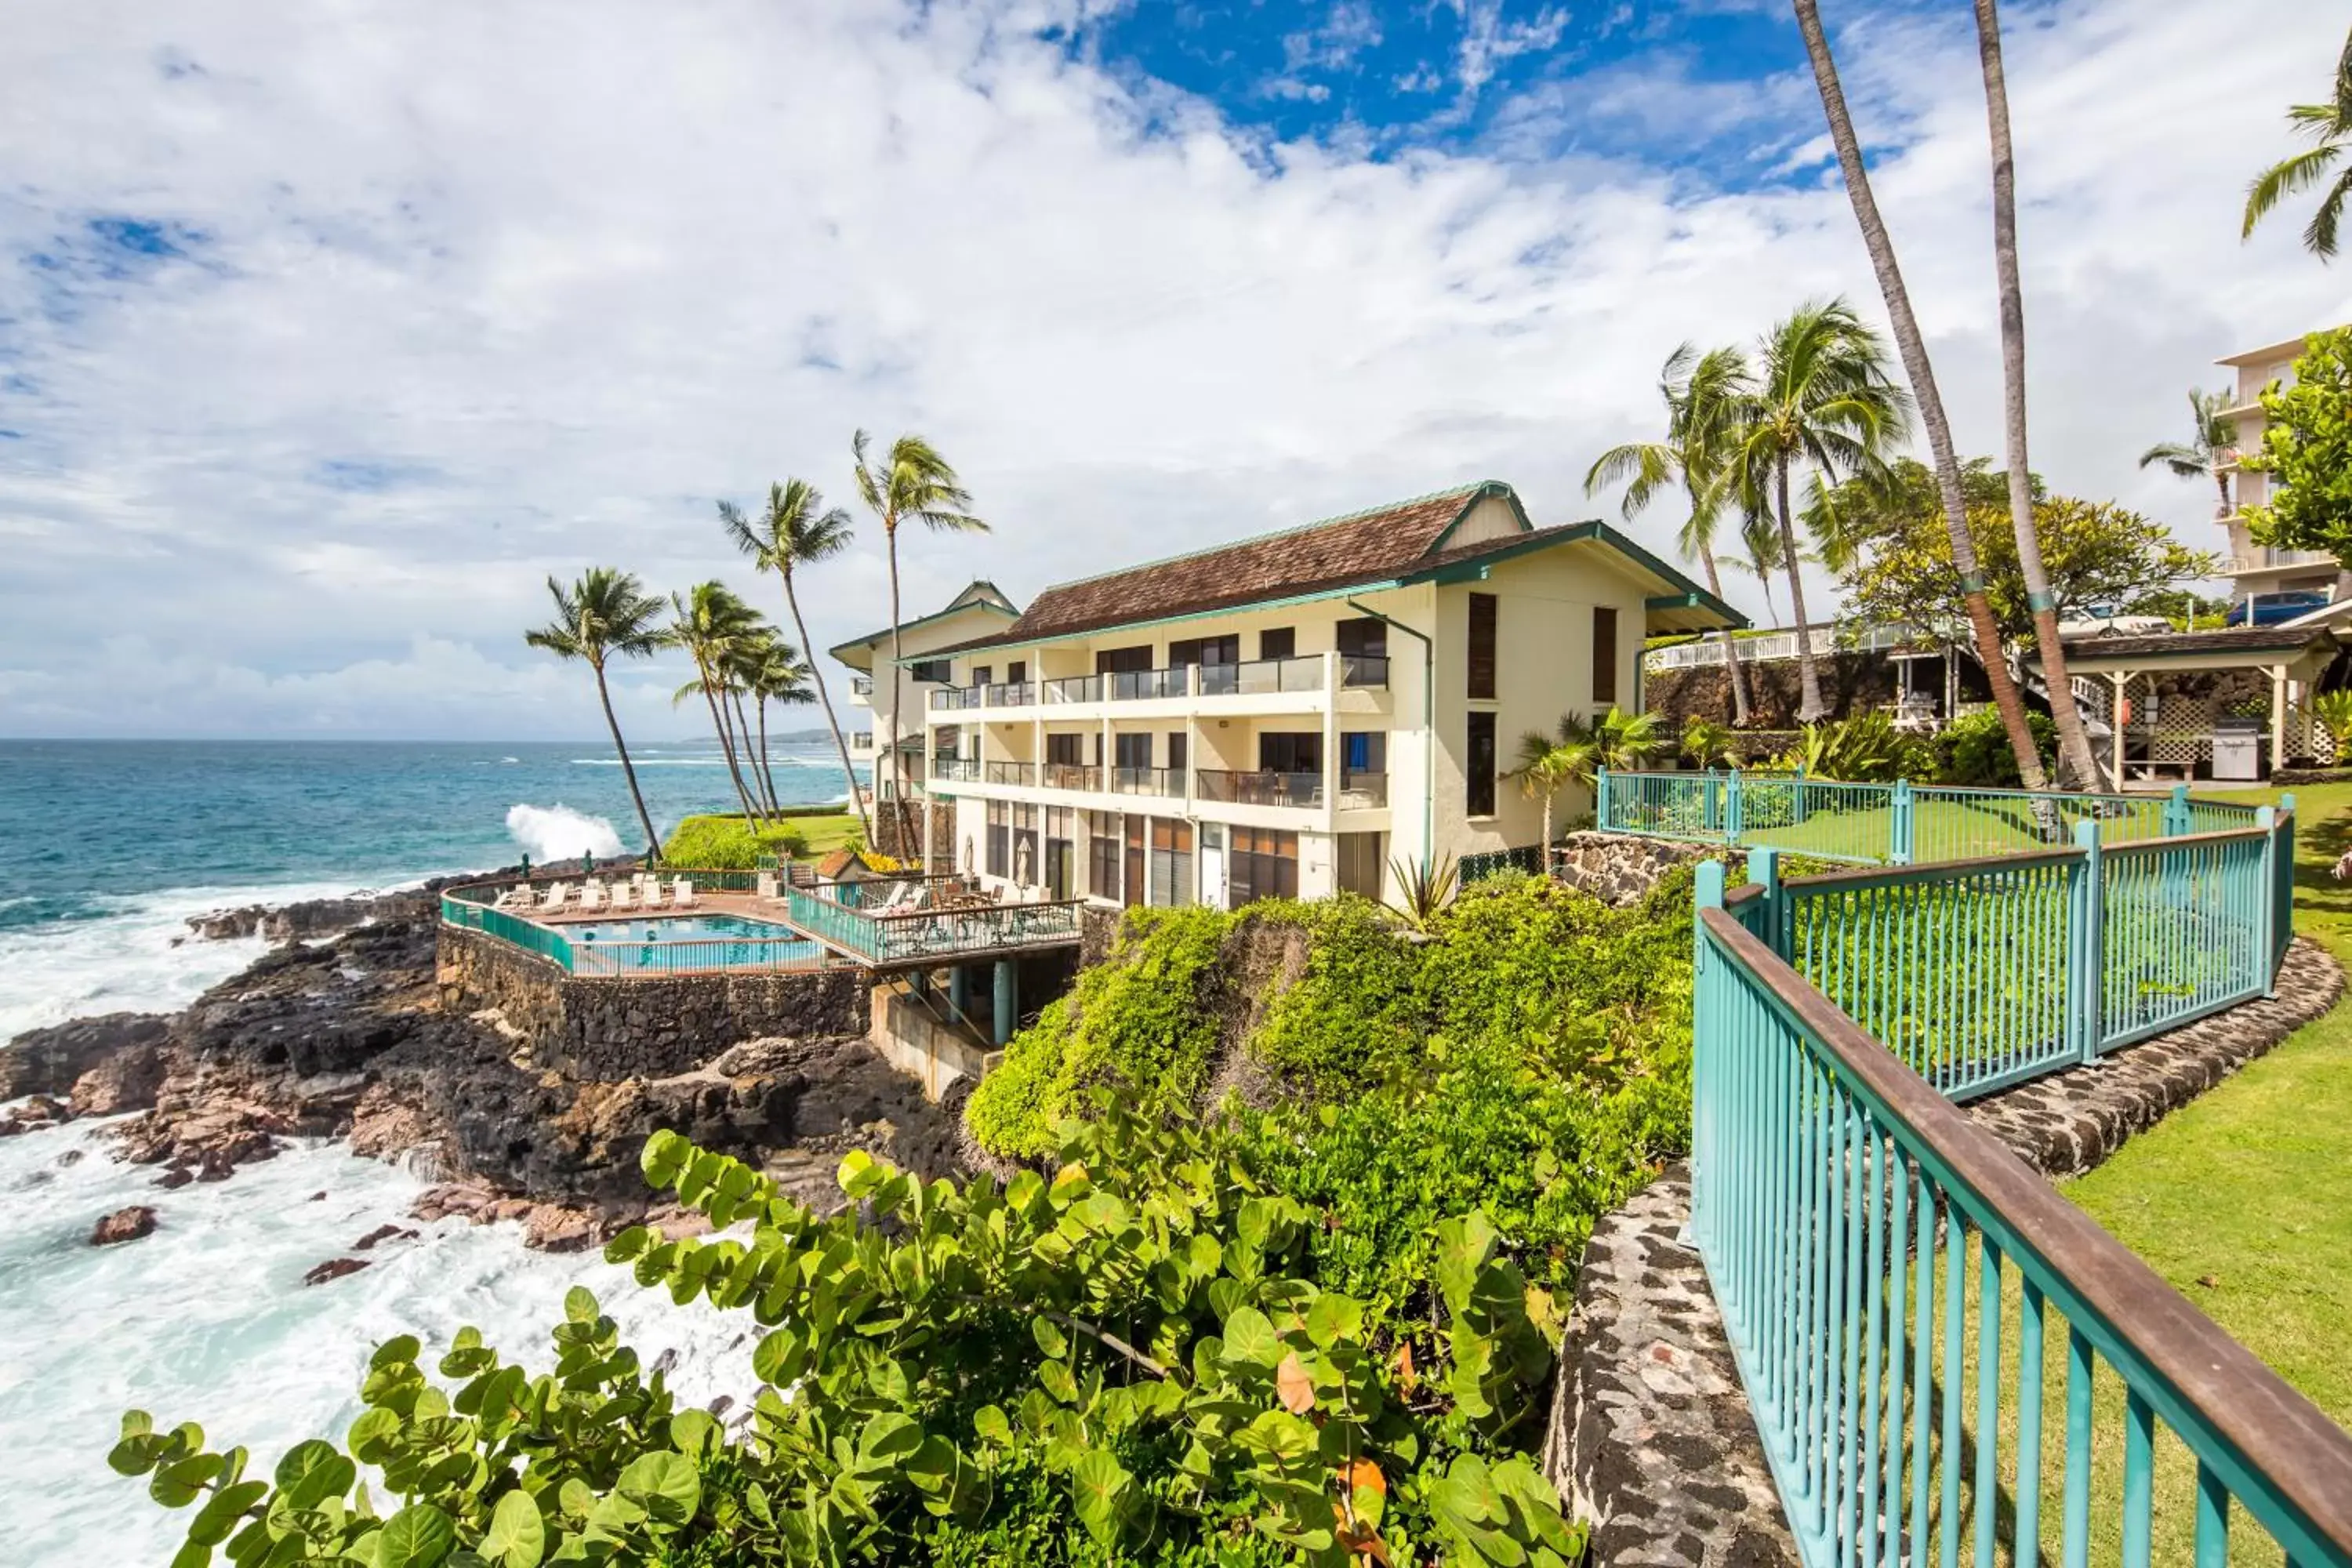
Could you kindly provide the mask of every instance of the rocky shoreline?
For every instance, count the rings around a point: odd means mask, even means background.
[[[21,1101],[0,1118],[0,1137],[31,1134],[84,1118],[118,1118],[105,1131],[125,1162],[158,1167],[158,1189],[226,1180],[298,1138],[345,1138],[356,1154],[404,1163],[434,1184],[415,1203],[413,1218],[520,1222],[528,1246],[559,1251],[591,1247],[628,1225],[648,1221],[683,1234],[699,1220],[654,1205],[638,1169],[639,1151],[654,1130],[667,1128],[761,1165],[805,1203],[828,1207],[842,1201],[832,1177],[842,1153],[860,1148],[930,1176],[960,1172],[959,1106],[932,1104],[856,1036],[745,1039],[685,1073],[586,1081],[539,1061],[495,1008],[468,1014],[446,1008],[437,972],[438,889],[467,877],[392,894],[217,912],[191,921],[190,942],[261,935],[279,945],[176,1015],[112,1014],[28,1032],[0,1047],[0,1102]],[[116,1215],[94,1216],[93,1245],[128,1242],[169,1221],[168,1198]],[[400,1226],[387,1226],[312,1271],[316,1283],[366,1267],[372,1249],[404,1239]]]

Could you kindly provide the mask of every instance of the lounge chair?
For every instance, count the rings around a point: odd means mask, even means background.
[[[635,879],[617,883],[613,889],[611,907],[615,911],[635,910],[638,904],[638,888]]]
[[[583,911],[599,911],[606,907],[606,890],[604,883],[598,880],[592,879],[583,884],[579,906]]]
[[[671,889],[671,904],[673,908],[683,909],[695,907],[696,900],[694,886],[690,879],[681,877],[674,879]]]
[[[546,889],[537,908],[540,911],[552,911],[560,910],[564,906],[568,892],[567,885],[560,881],[550,884]]]
[[[759,874],[756,879],[756,897],[765,900],[772,900],[780,897],[778,880],[775,873],[763,871]]]
[[[502,910],[527,908],[532,903],[532,891],[529,886],[520,884],[500,892],[493,907]]]

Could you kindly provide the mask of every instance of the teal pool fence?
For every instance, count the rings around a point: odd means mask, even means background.
[[[2184,785],[2158,796],[1845,783],[1784,774],[1613,772],[1603,769],[1595,783],[1595,826],[1604,831],[1742,847],[1769,847],[1826,860],[1880,865],[1906,865],[1969,859],[2070,845],[2086,822],[2110,845],[2194,833],[2252,827],[2258,808],[2246,804],[2192,798]]]
[[[787,907],[792,923],[837,951],[874,965],[942,962],[1075,941],[1079,931],[1078,901],[994,904],[964,901],[895,910],[880,890],[893,883],[861,884],[858,893],[876,901],[853,905],[838,900],[828,889],[789,889]],[[961,888],[961,878],[946,877],[928,879],[935,887]]]
[[[561,927],[538,924],[522,912],[495,908],[499,896],[517,888],[539,888],[560,879],[509,879],[449,888],[440,897],[440,914],[444,923],[481,932],[551,962],[568,973],[584,977],[641,977],[721,972],[785,973],[826,968],[835,961],[801,934],[779,927],[774,937],[741,935],[594,942],[572,941]],[[751,878],[752,873],[690,873],[698,889],[708,876]],[[627,921],[645,918],[650,911],[614,911],[614,919]],[[659,930],[659,915],[653,913],[654,929]]]
[[[2077,818],[2072,845],[1990,859],[1782,879],[1776,850],[1751,851],[1749,885],[1727,893],[1722,864],[1702,865],[1696,895],[1693,1237],[1709,1274],[1787,1516],[1807,1568],[1878,1564],[2225,1563],[2352,1565],[2352,1439],[1955,1107],[1954,1100],[2056,1069],[2263,992],[2288,941],[2294,838],[2291,804],[2228,829],[2110,840],[2105,821]],[[2178,1440],[2181,1487],[2158,1483]]]

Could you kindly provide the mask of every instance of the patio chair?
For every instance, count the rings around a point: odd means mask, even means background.
[[[518,885],[500,892],[493,907],[502,910],[528,908],[532,902],[532,889],[527,885]]]
[[[581,894],[580,908],[583,912],[600,911],[606,907],[607,900],[605,886],[602,881],[592,879],[583,884]]]
[[[674,879],[671,890],[671,904],[673,908],[685,909],[696,907],[696,897],[694,886],[690,879],[681,877]]]
[[[611,908],[616,911],[632,910],[637,908],[639,900],[638,883],[635,879],[616,884],[612,890]]]
[[[780,897],[778,879],[774,873],[762,871],[756,878],[756,896],[762,900],[772,900]]]
[[[554,911],[563,908],[568,893],[567,885],[560,881],[548,885],[537,908],[541,911]]]

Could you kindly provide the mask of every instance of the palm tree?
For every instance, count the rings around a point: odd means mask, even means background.
[[[1687,341],[1674,350],[1660,374],[1659,391],[1667,411],[1667,430],[1662,441],[1622,444],[1603,453],[1589,470],[1583,484],[1588,496],[1611,484],[1627,483],[1621,513],[1630,521],[1666,484],[1680,482],[1690,509],[1676,542],[1685,556],[1701,562],[1709,591],[1719,600],[1724,595],[1714,549],[1716,527],[1724,507],[1717,482],[1727,458],[1738,410],[1749,381],[1745,358],[1737,348],[1718,348],[1700,356]],[[1736,724],[1746,725],[1750,718],[1749,692],[1735,639],[1727,627],[1720,633],[1731,684]]]
[[[1720,762],[1735,767],[1738,764],[1735,732],[1719,723],[1706,720],[1692,720],[1685,723],[1679,741],[1679,752],[1703,768],[1713,768]]]
[[[2047,784],[2021,700],[2011,674],[1984,584],[1968,520],[1959,469],[1946,414],[1889,235],[1874,198],[1815,0],[1792,0],[1843,180],[1889,315],[1896,345],[1913,390],[1920,420],[1928,440],[1955,565],[1963,584],[1973,644],[2027,788],[2040,789]]]
[[[663,607],[660,600],[646,593],[636,575],[608,567],[591,567],[568,590],[551,574],[546,584],[556,607],[556,619],[549,626],[525,633],[526,645],[587,663],[594,677],[600,700],[648,847],[648,861],[658,854],[659,843],[609,697],[606,667],[611,657],[647,658],[665,646],[665,635],[656,622]]]
[[[1808,302],[1771,330],[1759,344],[1756,384],[1743,399],[1739,427],[1722,483],[1738,485],[1742,505],[1749,511],[1774,513],[1796,626],[1801,696],[1799,719],[1810,722],[1825,715],[1801,586],[1801,559],[1790,501],[1791,470],[1803,464],[1830,478],[1870,469],[1907,428],[1907,399],[1886,374],[1882,342],[1843,300]]]
[[[2217,519],[2227,519],[2233,511],[2230,475],[2224,468],[2238,440],[2234,423],[2222,413],[2235,402],[2233,394],[2228,391],[2207,393],[2192,387],[2188,394],[2192,412],[2194,435],[2189,442],[2159,442],[2142,454],[2137,463],[2142,469],[2161,462],[2174,476],[2185,479],[2209,478],[2218,486]]]
[[[2249,238],[2256,225],[2285,197],[2321,184],[2352,140],[2352,34],[2348,34],[2338,59],[2331,99],[2326,103],[2290,106],[2286,115],[2292,128],[2315,143],[2309,150],[2287,157],[2265,171],[2249,188],[2241,237]],[[2317,209],[2303,236],[2305,247],[2326,261],[2336,254],[2337,229],[2347,198],[2352,195],[2352,166],[2329,180]]]
[[[1782,568],[1782,560],[1779,532],[1769,514],[1760,510],[1744,513],[1739,531],[1742,552],[1727,562],[1734,570],[1758,579],[1766,601],[1767,617],[1777,631],[1780,624],[1771,590],[1772,575]]]
[[[821,492],[805,481],[791,478],[781,485],[772,483],[767,509],[755,524],[730,502],[719,502],[720,520],[730,538],[751,558],[757,570],[776,573],[782,580],[789,609],[802,648],[812,647],[796,594],[796,569],[834,557],[848,546],[853,537],[848,512],[840,508],[825,509]],[[857,788],[844,731],[838,721],[820,668],[812,658],[808,670],[835,742],[855,811],[870,839],[872,829],[864,796]]]
[[[1987,105],[1992,169],[1993,231],[2003,369],[2008,501],[2021,570],[2035,626],[2045,691],[2059,737],[2060,773],[2077,789],[2095,786],[2097,773],[2068,673],[2056,605],[2039,542],[2028,451],[2023,315],[2015,217],[2014,163],[1996,0],[1974,0]]]
[[[761,639],[740,665],[740,679],[754,701],[758,726],[758,754],[771,809],[781,814],[782,803],[768,756],[766,711],[768,703],[803,704],[817,700],[807,682],[813,672],[793,645],[773,635]],[[854,775],[849,782],[855,794]]]
[[[925,437],[910,434],[894,440],[881,462],[868,461],[868,434],[860,428],[852,437],[856,484],[861,498],[884,526],[890,587],[891,732],[889,745],[895,787],[893,809],[904,830],[905,766],[898,731],[903,726],[900,588],[896,533],[903,522],[917,522],[933,531],[988,531],[988,524],[969,512],[973,501],[951,466]]]
[[[1580,773],[1589,772],[1595,742],[1588,736],[1572,739],[1529,731],[1521,736],[1516,763],[1507,775],[1517,780],[1524,795],[1541,803],[1542,836],[1539,841],[1547,856],[1552,841],[1552,807],[1557,793],[1577,780]]]
[[[756,624],[756,616],[735,595],[716,580],[697,584],[686,597],[672,594],[673,622],[668,633],[670,643],[687,651],[696,666],[697,680],[679,690],[680,697],[698,689],[705,700],[732,781],[749,822],[763,820],[739,766],[731,726],[720,699],[729,679],[729,663]]]

